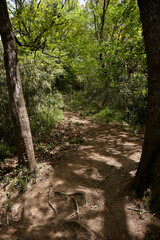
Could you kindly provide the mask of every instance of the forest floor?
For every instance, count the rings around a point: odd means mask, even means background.
[[[140,157],[143,137],[139,134],[132,134],[127,132],[118,124],[114,122],[102,125],[91,122],[89,118],[81,119],[77,113],[64,112],[64,121],[55,128],[47,137],[44,142],[36,144],[36,154],[38,161],[38,166],[37,173],[25,184],[26,179],[23,175],[16,176],[14,169],[17,160],[9,158],[1,168],[6,171],[6,175],[1,179],[0,192],[0,240],[86,240],[156,240],[160,239],[160,223],[156,216],[148,211],[148,199],[146,195],[141,202],[135,195],[131,188],[131,183],[134,177]],[[7,174],[7,167],[12,169]],[[10,181],[7,181],[10,175]]]

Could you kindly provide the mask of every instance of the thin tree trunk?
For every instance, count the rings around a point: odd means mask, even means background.
[[[106,11],[107,11],[110,1],[111,0],[106,0],[108,1],[104,0],[103,5],[103,12],[101,18],[101,22],[100,37],[101,42],[103,40],[103,36],[105,21]]]
[[[4,60],[8,87],[10,99],[11,108],[13,119],[17,150],[18,154],[19,164],[27,166],[31,171],[36,167],[36,163],[34,153],[32,138],[28,116],[23,95],[22,87],[21,82],[18,65],[17,54],[17,48],[15,38],[12,29],[8,14],[6,0],[0,0],[0,33],[4,49]]]
[[[98,105],[99,109],[103,109],[102,108],[108,96],[109,90],[109,83],[107,82],[105,86],[105,91],[103,96],[101,100]]]
[[[102,44],[104,32],[105,20],[107,10],[109,6],[110,0],[104,0],[103,3],[103,10],[101,18],[100,37],[99,35],[100,43],[101,44]],[[108,96],[109,90],[109,85],[108,80],[105,85],[105,90],[103,96],[98,105],[99,109],[101,109],[106,100]],[[101,52],[99,55],[100,62],[102,66],[102,71],[104,74],[105,66],[105,65],[103,61],[104,61],[104,55],[102,51]],[[106,72],[104,75],[103,73],[103,75],[104,80],[107,76]]]
[[[138,3],[140,11],[143,28],[144,37],[147,56],[148,78],[148,96],[147,107],[146,128],[141,158],[136,175],[135,184],[136,191],[138,196],[142,197],[146,189],[150,187],[152,194],[152,208],[156,210],[160,210],[160,13],[160,0],[138,0]]]

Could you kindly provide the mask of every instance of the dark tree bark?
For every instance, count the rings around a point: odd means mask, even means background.
[[[160,210],[160,0],[138,0],[138,3],[140,11],[141,19],[143,27],[143,31],[145,43],[145,47],[147,55],[148,79],[148,93],[147,108],[146,127],[143,146],[141,159],[138,168],[136,175],[135,184],[137,194],[141,197],[143,196],[145,190],[150,187],[152,195],[152,208],[156,210]]]
[[[32,138],[28,116],[23,95],[22,87],[20,77],[18,65],[17,54],[17,48],[14,33],[13,33],[8,13],[7,8],[6,0],[0,0],[0,33],[4,49],[4,60],[8,87],[10,99],[11,108],[13,119],[17,150],[18,154],[19,163],[28,167],[32,171],[36,167],[36,163],[34,153]]]

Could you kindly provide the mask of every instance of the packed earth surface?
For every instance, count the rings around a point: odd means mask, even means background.
[[[14,169],[17,159],[7,159],[5,163],[1,168],[1,172],[6,173],[1,177],[0,194],[0,240],[71,240],[153,240],[160,239],[160,223],[158,219],[158,213],[151,213],[149,209],[149,193],[147,193],[142,200],[137,199],[132,187],[135,174],[140,159],[143,137],[141,134],[132,134],[126,131],[124,127],[115,122],[101,125],[92,122],[89,118],[81,119],[78,113],[68,112],[64,112],[64,121],[58,125],[49,133],[44,142],[40,142],[35,145],[37,160],[37,171],[34,177],[30,178],[22,192],[16,185],[16,177]],[[9,177],[10,181],[6,181]]]

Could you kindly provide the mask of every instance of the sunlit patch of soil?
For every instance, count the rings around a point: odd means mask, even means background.
[[[12,174],[14,167],[4,176],[10,176],[10,180],[6,183],[5,177],[1,180],[0,197],[0,239],[4,240],[8,239],[15,240],[47,240],[45,239],[54,240],[85,240],[89,239],[94,240],[131,240],[158,240],[160,225],[159,220],[145,208],[143,202],[136,198],[130,187],[130,183],[135,175],[141,152],[142,136],[130,134],[122,130],[121,126],[116,123],[111,123],[104,125],[98,125],[92,122],[88,119],[80,119],[77,113],[66,112],[64,115],[65,121],[54,128],[44,141],[36,144],[37,157],[39,161],[36,175],[32,176],[25,187],[22,192],[16,185],[16,180],[11,184],[16,175]]]

